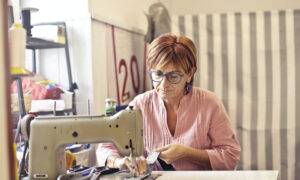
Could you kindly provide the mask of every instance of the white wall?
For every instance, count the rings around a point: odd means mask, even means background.
[[[146,33],[147,23],[144,12],[148,13],[148,8],[151,4],[160,1],[158,0],[109,0],[111,1],[103,0],[89,0],[89,11],[91,12],[92,16],[115,25],[119,26],[124,27],[131,30],[135,30],[139,32]],[[160,0],[167,6],[173,2],[166,0]]]
[[[107,86],[106,88],[107,82],[107,68],[106,44],[107,46],[106,39],[106,25],[102,23],[96,21],[92,21],[91,36],[93,37],[92,40],[92,56],[93,62],[92,60],[93,87],[94,91],[93,92],[93,96],[94,100],[93,103],[94,113],[97,114],[103,114],[105,109],[105,100],[107,97]]]
[[[169,10],[172,15],[197,14],[211,13],[232,12],[248,11],[267,10],[290,9],[300,8],[300,0],[166,0]]]
[[[157,2],[157,0],[112,0],[108,1],[104,0],[89,0],[89,10],[91,14],[92,18],[92,45],[93,67],[94,107],[94,111],[97,115],[103,113],[105,107],[104,100],[108,96],[107,87],[103,86],[107,84],[107,64],[106,50],[107,46],[106,41],[106,28],[105,23],[112,24],[119,27],[138,32],[142,34],[146,34],[147,24],[146,18],[144,12],[148,13],[148,7],[153,3]],[[165,4],[169,3],[165,0],[164,0]],[[99,59],[103,59],[103,61],[99,61]]]

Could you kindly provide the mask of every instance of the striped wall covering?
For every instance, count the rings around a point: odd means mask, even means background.
[[[223,100],[242,148],[238,170],[279,170],[279,180],[300,180],[300,10],[285,10],[280,11],[250,12],[176,16],[172,16],[172,33],[179,35],[184,35],[194,40],[198,50],[198,69],[196,73],[195,85],[213,91]]]

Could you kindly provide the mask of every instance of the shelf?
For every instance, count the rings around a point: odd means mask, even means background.
[[[73,113],[73,110],[71,109],[64,109],[66,110],[56,111],[56,116],[64,115],[64,113]],[[53,111],[41,111],[37,112],[31,112],[37,115],[51,115],[52,114],[53,116]]]
[[[32,75],[24,74],[11,74],[11,80],[13,81],[21,78],[22,77],[27,77]]]
[[[67,46],[64,44],[62,44],[51,41],[46,40],[39,38],[31,37],[27,37],[26,48],[29,49],[42,49],[59,48],[64,48]]]
[[[65,42],[64,44],[60,43],[58,43],[44,39],[41,38],[28,36],[27,39],[26,45],[26,49],[31,49],[32,51],[32,70],[35,74],[36,72],[36,50],[41,49],[47,49],[62,48],[65,50],[66,60],[67,72],[69,83],[69,91],[73,92],[72,99],[72,109],[67,109],[63,111],[56,111],[57,116],[58,115],[66,113],[71,113],[76,116],[75,96],[75,89],[78,89],[76,84],[77,83],[73,82],[71,68],[70,58],[69,53],[68,42],[66,24],[65,22],[49,22],[47,23],[42,23],[33,25],[33,27],[37,26],[50,25],[59,25],[64,27],[63,29],[63,33],[65,37]],[[37,115],[40,115],[50,114],[54,113],[48,111],[46,112],[38,112]]]
[[[40,115],[51,115],[49,116],[53,115],[53,111],[41,111],[37,112],[27,112],[30,113],[35,114],[39,116]],[[73,113],[73,110],[71,109],[66,109],[64,110],[56,111],[56,116],[61,116],[66,114],[63,113]],[[12,117],[14,118],[18,118],[19,114],[19,112],[14,112],[13,114],[12,112]]]

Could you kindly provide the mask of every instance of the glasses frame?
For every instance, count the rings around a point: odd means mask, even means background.
[[[181,82],[184,75],[184,74],[174,71],[169,72],[167,73],[163,73],[161,72],[162,73],[162,77],[160,81],[156,81],[152,79],[152,73],[154,72],[158,72],[160,71],[148,71],[149,76],[152,81],[155,82],[162,82],[165,76],[167,80],[167,81],[172,84],[179,84]],[[176,83],[171,82],[168,77],[169,77],[170,74],[172,74],[175,73],[180,76],[180,80]]]

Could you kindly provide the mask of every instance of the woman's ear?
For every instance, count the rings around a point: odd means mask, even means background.
[[[192,67],[191,71],[188,73],[188,81],[189,83],[194,75],[196,69],[194,68],[196,67]]]

